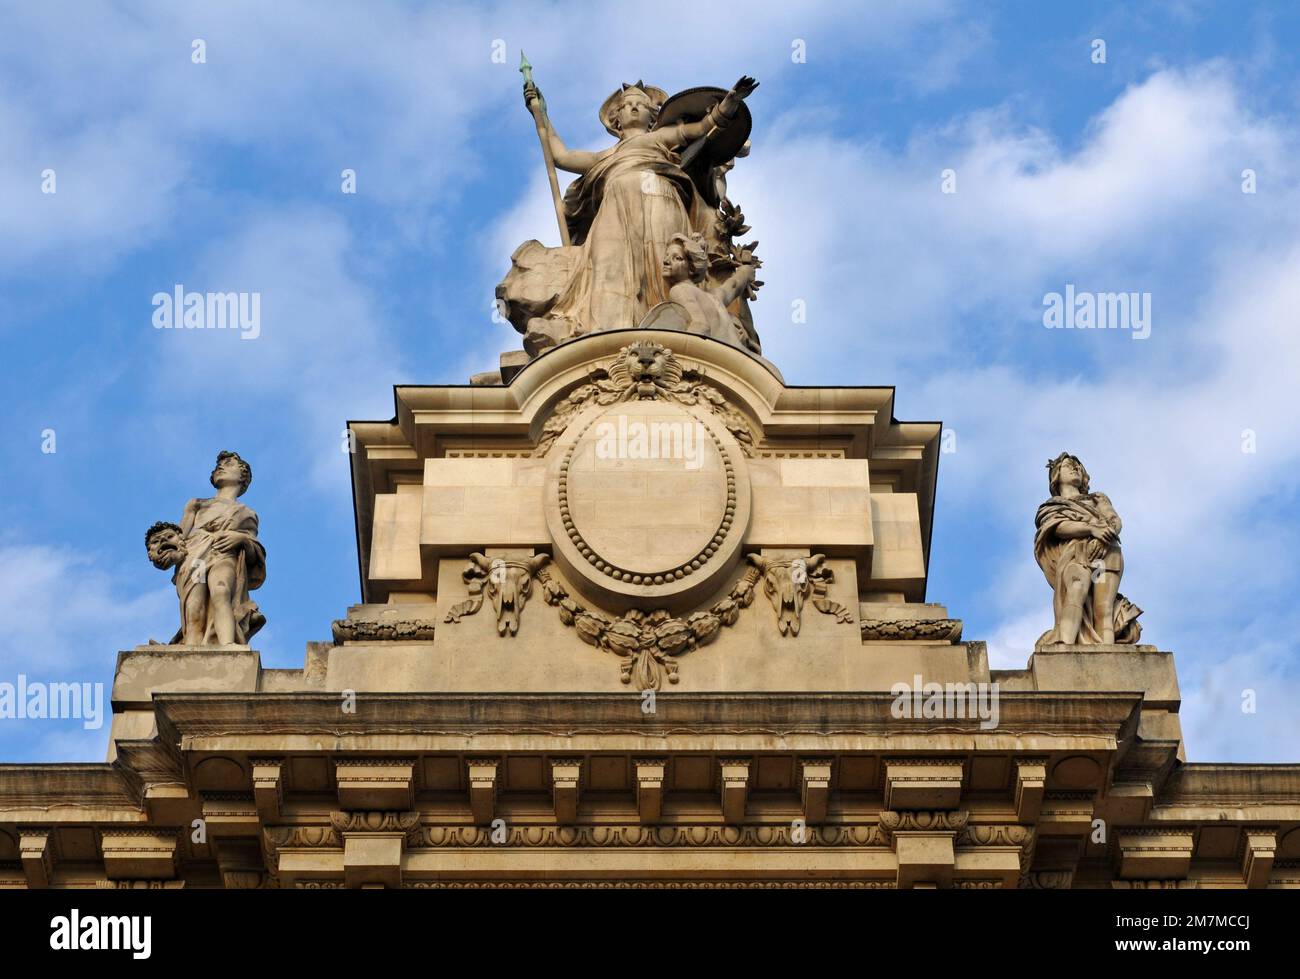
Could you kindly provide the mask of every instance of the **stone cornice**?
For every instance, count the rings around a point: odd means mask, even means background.
[[[478,739],[474,750],[492,752],[492,735],[590,736],[591,744],[580,750],[598,750],[600,739],[624,736],[641,739],[729,738],[741,752],[743,738],[802,738],[797,749],[911,752],[933,753],[933,735],[948,734],[951,746],[944,754],[1002,747],[1020,754],[1089,743],[1109,751],[1133,736],[1141,701],[1140,694],[1060,693],[1014,693],[1001,696],[999,728],[982,731],[978,718],[919,720],[902,725],[890,714],[894,698],[888,693],[838,694],[676,693],[660,698],[655,715],[642,714],[638,698],[625,693],[489,694],[369,694],[358,699],[355,713],[342,713],[337,693],[264,693],[254,699],[228,694],[160,694],[154,697],[160,737],[191,750],[213,737],[259,752],[305,750],[292,742],[295,735],[349,737],[352,751],[399,733],[415,739],[385,748],[404,752],[441,750],[433,744],[440,737]],[[640,743],[635,750],[659,750]]]
[[[656,889],[707,890],[764,889],[827,890],[850,889],[895,889],[896,883],[890,880],[759,880],[745,879],[699,880],[625,879],[621,880],[509,881],[480,881],[447,879],[439,881],[416,881],[404,883],[404,887],[414,889],[481,889],[486,890],[509,889],[569,889],[576,890],[599,889],[631,890]],[[305,887],[314,886],[305,882],[297,886]],[[323,883],[316,886],[327,887],[336,885]]]
[[[34,809],[51,810],[62,808],[79,809],[116,810],[127,820],[143,818],[143,808],[120,767],[109,763],[45,763],[41,764],[0,764],[0,814]]]
[[[1300,798],[1300,764],[1257,765],[1248,764],[1186,763],[1176,767],[1164,787],[1164,791],[1157,801],[1157,808],[1191,805],[1196,806],[1214,805],[1235,806],[1245,803],[1256,805],[1275,803],[1294,805]]]
[[[120,772],[133,800],[141,802],[152,785],[185,785],[184,761],[173,742],[152,739],[118,740],[116,766]]]

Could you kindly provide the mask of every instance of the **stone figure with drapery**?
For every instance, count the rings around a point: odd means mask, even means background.
[[[217,492],[212,498],[189,500],[179,525],[162,521],[153,525],[145,536],[149,560],[160,569],[174,568],[173,577],[180,605],[181,626],[170,643],[194,646],[245,644],[265,624],[265,618],[249,593],[263,585],[266,575],[266,551],[257,538],[258,520],[255,511],[237,500],[251,484],[251,468],[237,453],[221,451],[210,479]]]
[[[603,151],[570,150],[551,125],[530,75],[526,74],[525,101],[536,117],[548,164],[579,174],[559,203],[569,244],[552,249],[530,240],[514,252],[511,271],[497,289],[498,305],[524,337],[525,351],[534,356],[561,341],[595,331],[639,327],[651,309],[669,300],[663,260],[674,236],[702,233],[710,239],[712,273],[721,284],[742,265],[759,266],[751,245],[735,246],[731,236],[748,230],[739,209],[725,199],[725,175],[736,156],[745,154],[751,121],[743,101],[758,84],[743,76],[731,90],[694,88],[669,99],[662,90],[644,83],[625,84],[606,99],[600,110],[601,123],[619,141]],[[759,351],[747,304],[758,284],[751,275],[730,311],[738,320],[736,345]]]
[[[1038,639],[1037,647],[1058,644],[1136,644],[1142,628],[1136,620],[1142,611],[1118,591],[1124,565],[1119,540],[1122,523],[1109,498],[1103,493],[1090,491],[1090,475],[1076,456],[1064,453],[1048,463],[1050,498],[1037,509],[1034,548],[1036,558],[1053,592],[1054,627]]]

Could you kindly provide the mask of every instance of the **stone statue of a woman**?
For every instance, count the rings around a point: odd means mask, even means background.
[[[191,500],[186,504],[180,525],[158,522],[146,534],[146,546],[151,562],[160,569],[175,568],[173,576],[180,604],[181,627],[170,643],[189,645],[219,645],[246,644],[266,620],[248,593],[264,584],[266,573],[266,551],[257,538],[258,518],[254,511],[237,500],[251,484],[251,467],[235,452],[222,451],[209,478],[217,493],[212,498]]]
[[[637,327],[650,309],[668,298],[662,271],[664,255],[673,236],[699,230],[714,205],[703,201],[692,177],[683,167],[681,152],[702,136],[715,143],[740,112],[743,101],[758,84],[744,76],[697,120],[657,125],[667,94],[645,83],[625,84],[606,99],[598,114],[606,129],[618,139],[613,146],[598,152],[570,149],[547,122],[545,130],[555,167],[581,175],[564,193],[563,208],[572,243],[568,248],[548,249],[535,242],[525,243],[513,258],[517,278],[502,284],[497,293],[513,308],[544,307],[544,312],[518,325],[525,332],[525,348],[534,354],[562,340],[593,331]],[[535,88],[525,88],[526,104],[538,98]]]
[[[1036,515],[1035,556],[1054,592],[1054,627],[1039,638],[1036,648],[1054,644],[1137,644],[1142,629],[1136,620],[1142,611],[1118,592],[1123,566],[1119,535],[1123,524],[1106,494],[1090,491],[1090,476],[1078,458],[1064,452],[1048,464],[1050,498],[1039,507]]]

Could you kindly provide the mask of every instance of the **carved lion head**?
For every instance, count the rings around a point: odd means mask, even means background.
[[[623,348],[609,369],[610,376],[617,384],[629,386],[628,395],[643,398],[655,398],[659,388],[670,388],[682,378],[682,367],[673,356],[672,350],[652,341],[639,341]]]

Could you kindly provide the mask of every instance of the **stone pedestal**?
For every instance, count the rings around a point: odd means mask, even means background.
[[[119,652],[111,696],[113,714],[108,747],[108,762],[116,758],[117,740],[149,739],[157,735],[152,697],[156,693],[215,692],[251,693],[258,690],[261,670],[259,653],[246,646],[227,646],[205,647],[168,645],[146,645]]]
[[[1042,691],[1139,691],[1144,698],[1138,735],[1145,741],[1177,744],[1177,760],[1185,761],[1178,713],[1181,697],[1172,653],[1160,651],[1155,646],[1110,645],[1060,646],[1041,648],[1030,656],[1029,667],[1034,689]]]

